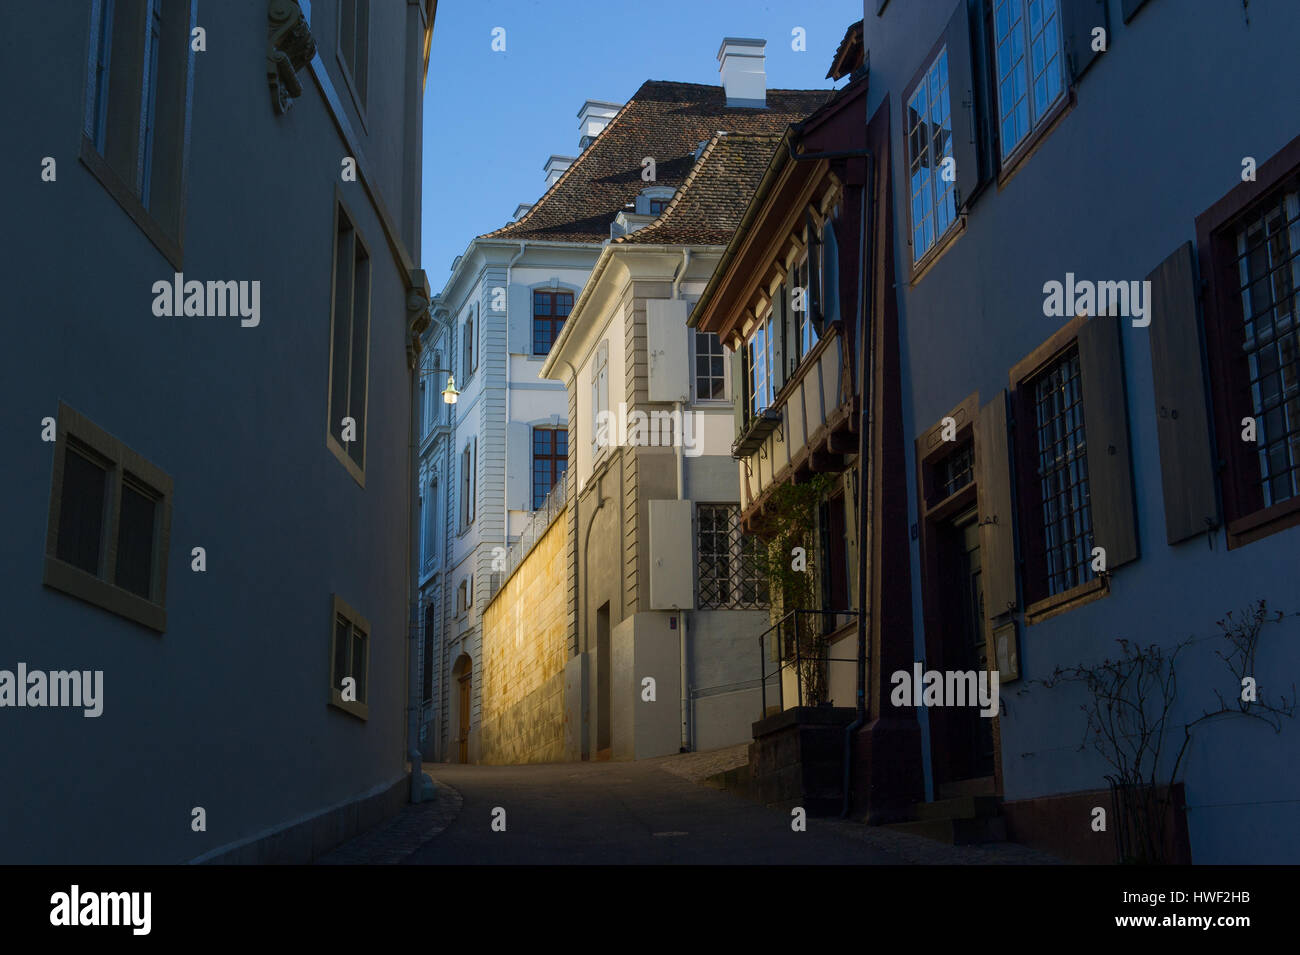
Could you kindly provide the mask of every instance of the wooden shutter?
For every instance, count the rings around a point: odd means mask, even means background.
[[[1015,529],[1006,390],[1002,391],[979,411],[976,436],[976,463],[981,572],[986,620],[991,623],[1001,615],[1017,607]]]
[[[748,410],[749,390],[745,367],[744,356],[745,344],[742,340],[739,348],[730,354],[733,409],[736,440],[744,433]]]
[[[533,300],[532,290],[514,282],[508,289],[507,302],[507,348],[509,354],[532,354],[532,322]]]
[[[787,375],[787,332],[783,305],[779,298],[773,298],[771,305],[772,309],[768,325],[767,333],[770,341],[769,352],[771,359],[770,373],[772,381],[772,396],[778,394],[785,383]]]
[[[1120,319],[1115,316],[1097,316],[1080,327],[1077,341],[1084,411],[1084,424],[1094,545],[1105,548],[1107,569],[1111,570],[1138,557],[1138,546],[1128,431],[1127,408],[1120,336]]]
[[[1145,4],[1146,0],[1123,0],[1122,5],[1123,19],[1126,24],[1134,17],[1141,7]]]
[[[822,281],[824,292],[822,296],[826,324],[840,320],[838,257],[839,253],[833,220],[828,216],[822,229],[823,243],[823,276]]]
[[[1150,340],[1167,537],[1171,546],[1220,525],[1215,483],[1215,460],[1211,443],[1197,307],[1192,245],[1189,241],[1175,251],[1150,274]]]
[[[1071,81],[1075,83],[1101,54],[1093,49],[1092,31],[1098,27],[1106,30],[1107,47],[1111,43],[1106,0],[1061,0],[1062,31]]]
[[[810,209],[806,214],[806,226],[808,241],[807,255],[808,269],[808,287],[805,291],[805,304],[809,311],[809,316],[813,328],[819,337],[824,333],[821,288],[821,271],[818,259],[818,247],[821,243],[820,232]]]
[[[960,212],[966,209],[981,184],[981,170],[976,113],[976,76],[973,65],[967,0],[959,0],[947,26],[945,35],[948,63],[950,110],[952,129],[952,151],[956,168],[956,206]]]

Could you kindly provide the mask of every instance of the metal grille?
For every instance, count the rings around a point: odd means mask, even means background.
[[[1283,191],[1265,210],[1246,224],[1237,235],[1237,260],[1243,316],[1243,350],[1246,358],[1256,426],[1260,479],[1265,507],[1300,495],[1300,345],[1297,328],[1297,288],[1300,284],[1300,193]]]
[[[1033,382],[1037,446],[1037,472],[1040,482],[1048,593],[1055,595],[1087,580],[1091,555],[1092,531],[1079,360],[1075,349],[1056,362]]]
[[[768,582],[762,568],[759,541],[741,531],[740,510],[737,505],[699,504],[697,508],[697,548],[699,565],[697,606],[701,609],[766,609],[769,603]]]
[[[947,498],[973,481],[973,446],[971,442],[965,442],[939,463],[938,468],[939,485],[941,489],[940,500]]]

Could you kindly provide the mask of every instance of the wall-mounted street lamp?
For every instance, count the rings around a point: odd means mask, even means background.
[[[421,371],[420,376],[422,378],[437,374],[447,374],[448,378],[447,385],[441,393],[445,404],[449,405],[456,404],[460,393],[455,387],[454,377],[449,369],[433,368]]]

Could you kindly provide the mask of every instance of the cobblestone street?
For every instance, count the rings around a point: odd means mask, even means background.
[[[699,783],[705,778],[745,763],[744,745],[707,753],[693,753],[636,762],[574,763],[515,766],[434,765],[426,769],[436,782],[435,799],[403,810],[397,816],[321,858],[319,864],[600,864],[1054,864],[1060,860],[1019,845],[951,846],[912,835],[838,819],[809,818],[806,832],[793,832],[789,815]],[[493,831],[494,810],[505,809],[505,831]]]

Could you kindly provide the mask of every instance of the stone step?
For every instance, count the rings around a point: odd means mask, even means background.
[[[1006,841],[1005,819],[1000,816],[984,816],[976,818],[934,818],[910,822],[888,824],[885,828],[920,836],[951,845],[967,845]]]
[[[971,819],[998,816],[1000,812],[1001,799],[997,796],[981,795],[966,795],[924,803],[913,806],[913,818],[917,821],[937,820],[949,818],[960,819]]]

